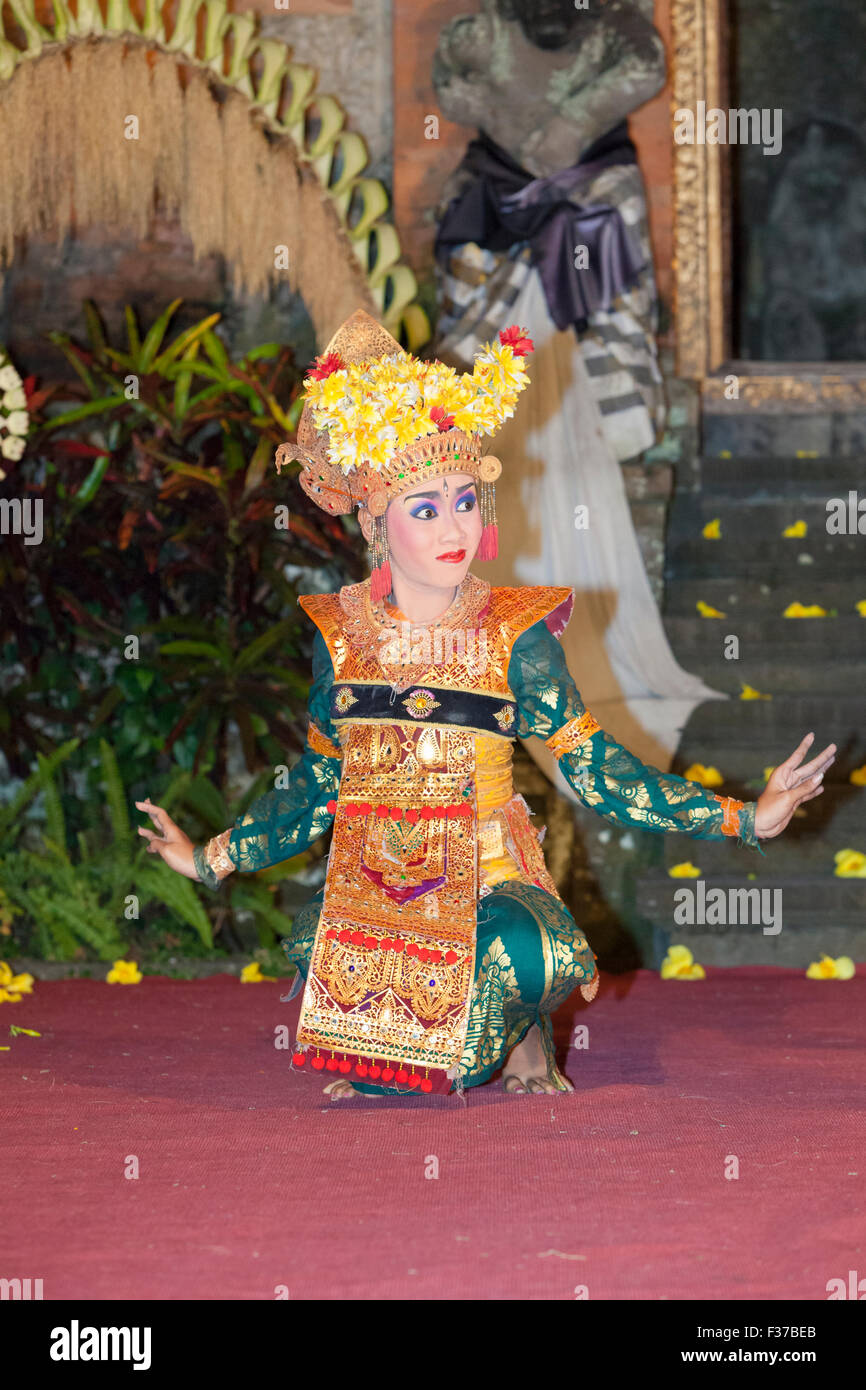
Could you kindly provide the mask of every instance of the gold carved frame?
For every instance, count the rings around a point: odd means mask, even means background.
[[[866,408],[866,363],[802,364],[741,361],[732,358],[730,149],[726,145],[674,145],[674,297],[677,343],[676,374],[700,381],[704,406],[710,410],[776,409],[797,410]],[[726,110],[730,106],[726,64],[729,28],[727,0],[671,0],[672,49],[671,115],[683,108],[696,112],[698,100]],[[738,399],[730,401],[725,397],[726,379],[733,374],[738,378]]]

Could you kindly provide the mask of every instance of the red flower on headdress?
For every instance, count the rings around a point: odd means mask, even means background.
[[[454,415],[446,415],[443,407],[435,406],[430,411],[430,416],[440,432],[454,428]]]
[[[515,356],[525,356],[527,352],[534,352],[534,345],[531,338],[515,324],[499,332],[500,343],[504,346],[510,345]]]
[[[314,365],[308,372],[308,376],[313,379],[320,380],[324,379],[333,373],[342,369],[345,365],[338,352],[333,351],[325,355],[316,357]]]

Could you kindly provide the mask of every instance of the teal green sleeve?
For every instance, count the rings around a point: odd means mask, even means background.
[[[722,839],[723,809],[718,800],[700,785],[646,765],[600,729],[571,752],[559,757],[561,772],[583,802],[613,822],[661,833],[681,831],[700,839]],[[536,735],[545,740],[587,711],[571,676],[560,645],[542,620],[520,635],[512,650],[508,679],[519,708],[518,736]],[[761,852],[755,832],[755,802],[747,802],[738,813],[739,842]]]
[[[328,830],[333,822],[333,813],[327,809],[327,803],[336,798],[340,783],[341,759],[319,753],[308,747],[288,773],[281,776],[282,783],[256,800],[232,828],[225,850],[237,870],[250,873],[277,864],[301,852]],[[312,683],[308,705],[311,722],[324,737],[339,748],[337,732],[331,721],[329,693],[334,679],[330,656],[321,634],[317,631],[313,650]],[[203,846],[195,846],[193,856],[200,881],[215,891],[222,881],[206,862]]]

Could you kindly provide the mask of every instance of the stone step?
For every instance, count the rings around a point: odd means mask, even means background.
[[[746,615],[738,615],[737,631],[740,641],[740,659],[744,661],[747,650],[751,655],[784,664],[798,657],[805,662],[836,661],[842,654],[847,659],[859,660],[866,652],[866,620],[857,614],[841,614],[832,620],[784,620],[780,623],[768,624],[763,616]],[[672,645],[681,657],[693,650],[710,660],[724,645],[724,627],[721,621],[704,619],[694,612],[690,615],[664,615],[664,625]],[[734,667],[737,661],[728,661],[727,665]]]
[[[825,577],[814,578],[806,566],[798,573],[792,573],[789,579],[766,583],[746,575],[729,578],[673,574],[664,580],[664,615],[688,615],[696,613],[696,605],[699,600],[723,612],[731,619],[741,610],[766,619],[781,619],[786,608],[795,601],[805,606],[819,605],[829,615],[834,609],[840,617],[858,617],[857,603],[866,599],[866,574],[840,575],[836,580]],[[787,619],[804,623],[810,619]]]
[[[793,550],[817,537],[828,539],[826,499],[794,497],[784,499],[746,496],[732,497],[689,493],[674,495],[668,510],[668,536],[678,540],[701,539],[703,527],[715,518],[720,521],[721,540],[706,542],[717,547],[747,537],[762,545],[778,542],[783,550]],[[782,532],[798,520],[807,524],[807,536],[800,538],[785,538]],[[859,534],[835,536],[831,539],[859,539]]]
[[[797,496],[825,500],[832,497],[846,497],[850,490],[859,491],[860,497],[866,497],[866,458],[860,456],[812,458],[753,456],[726,459],[704,455],[699,463],[699,482],[702,493],[746,497],[787,498]]]
[[[825,954],[835,957],[846,954],[856,962],[864,958],[864,922],[866,918],[866,879],[842,879],[816,874],[754,882],[739,874],[720,874],[704,877],[705,893],[716,887],[723,890],[726,922],[715,924],[697,920],[693,923],[674,920],[675,910],[682,917],[685,903],[692,902],[694,917],[713,915],[699,909],[697,880],[674,880],[650,870],[639,876],[636,885],[636,901],[642,920],[652,928],[649,965],[658,970],[670,944],[685,944],[703,966],[730,966],[736,964],[780,965],[804,969]],[[781,898],[743,900],[729,896],[732,891],[758,887],[780,890]],[[674,898],[675,891],[689,885],[695,893],[692,899]],[[838,987],[840,982],[815,981],[815,987]],[[733,922],[733,916],[746,915],[746,922]],[[780,922],[781,930],[772,930]]]
[[[765,532],[762,539],[743,534],[719,541],[696,537],[678,539],[669,532],[663,573],[666,582],[674,578],[684,579],[721,578],[732,580],[756,579],[783,590],[793,584],[831,583],[847,579],[859,579],[866,590],[866,535],[833,537],[815,531],[811,540],[786,541]]]
[[[776,696],[771,700],[708,701],[696,709],[681,736],[677,752],[677,766],[684,768],[695,762],[716,766],[727,781],[741,786],[762,778],[764,767],[776,765],[787,758],[807,732],[814,732],[817,749],[835,742],[838,748],[836,760],[826,775],[829,782],[847,782],[850,773],[866,763],[866,700],[863,695],[845,696]]]
[[[716,649],[711,656],[697,650],[693,647],[680,649],[672,643],[672,650],[683,668],[700,677],[712,688],[739,700],[744,684],[774,697],[820,695],[826,693],[828,679],[832,680],[834,690],[837,694],[855,696],[866,686],[866,655],[858,661],[833,662],[831,670],[824,662],[813,662],[800,651],[792,653],[788,662],[746,655],[737,661],[726,660],[720,653],[716,642]]]
[[[727,659],[724,654],[724,635],[721,624],[699,619],[671,619],[666,625],[673,652],[684,669],[700,676],[713,688],[739,699],[743,684],[748,684],[764,693],[777,697],[787,695],[824,694],[830,678],[837,695],[855,695],[866,687],[866,630],[860,644],[847,649],[844,643],[829,643],[819,648],[808,642],[777,644],[762,641],[759,636],[740,637],[739,658]],[[677,624],[698,629],[684,636]],[[819,624],[809,623],[812,631]],[[715,626],[718,632],[706,632]]]

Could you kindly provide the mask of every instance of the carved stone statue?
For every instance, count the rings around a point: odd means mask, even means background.
[[[666,77],[663,43],[652,23],[653,0],[590,0],[587,8],[578,10],[572,0],[482,0],[482,12],[453,20],[443,28],[433,66],[433,83],[442,112],[453,121],[481,128],[534,175],[548,175],[574,164],[584,150],[662,88]]]

